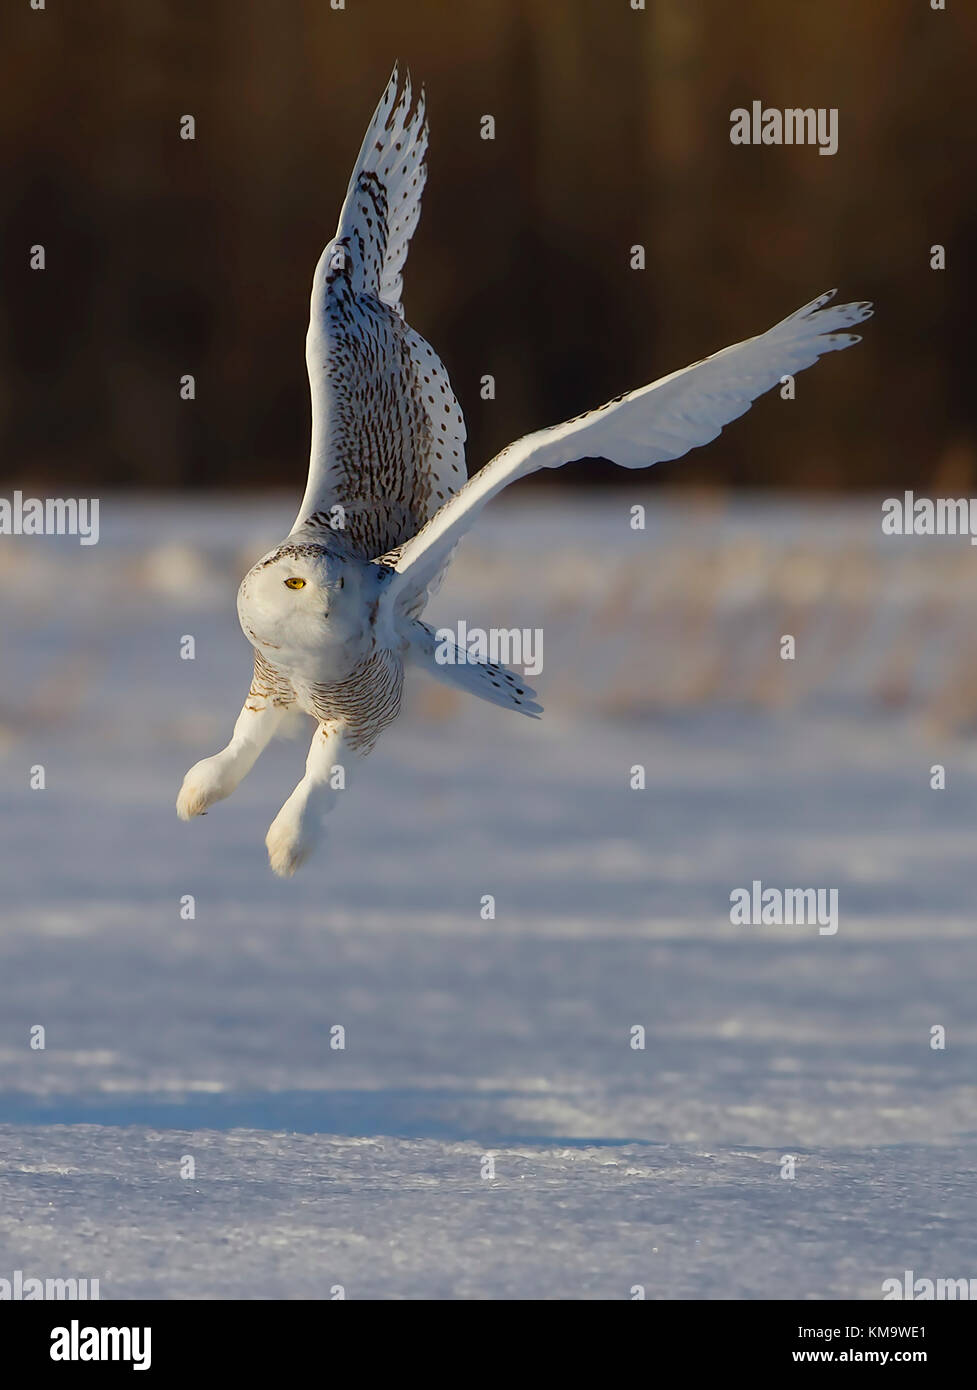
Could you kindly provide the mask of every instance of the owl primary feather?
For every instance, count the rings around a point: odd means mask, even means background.
[[[312,400],[311,456],[307,488],[290,535],[252,567],[240,585],[237,613],[254,651],[254,679],[226,748],[189,769],[177,800],[178,815],[189,820],[234,791],[288,715],[303,712],[317,720],[304,775],[277,815],[265,838],[272,870],[290,876],[316,846],[326,816],[357,759],[368,753],[399,711],[407,665],[505,708],[536,716],[542,709],[521,677],[496,664],[469,660],[440,661],[433,631],[420,617],[460,538],[489,500],[510,483],[537,470],[597,456],[633,469],[676,458],[713,439],[763,393],[823,355],[860,341],[847,331],[872,313],[866,302],[826,307],[834,292],[822,295],[769,330],[573,419],[518,439],[468,479],[465,461],[465,423],[444,367],[429,344],[406,324],[401,299],[403,267],[420,212],[428,137],[423,91],[415,103],[408,77],[401,86],[396,67],[363,140],[333,238],[315,267],[306,353]]]

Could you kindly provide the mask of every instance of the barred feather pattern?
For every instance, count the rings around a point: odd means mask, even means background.
[[[356,751],[364,753],[371,751],[381,733],[398,715],[401,709],[404,674],[403,662],[398,655],[388,650],[376,649],[356,665],[346,678],[335,682],[314,684],[310,689],[311,709],[320,723],[330,726],[341,723],[347,744]]]
[[[299,693],[287,676],[256,651],[253,678],[249,699],[284,709],[300,708],[329,728],[342,726],[349,747],[364,754],[371,751],[383,730],[395,720],[401,709],[404,675],[403,661],[394,652],[377,648],[355,665],[346,677],[338,681],[313,684]]]
[[[352,550],[362,559],[372,559],[400,545],[416,533],[466,481],[464,420],[444,367],[428,343],[405,323],[400,301],[403,266],[420,211],[427,137],[423,93],[414,107],[409,76],[400,92],[396,68],[369,128],[352,175],[336,235],[322,253],[314,278],[306,356],[313,402],[313,430],[309,482],[293,530],[317,533],[341,526]]]
[[[283,673],[267,662],[258,649],[254,648],[254,670],[249,695],[249,702],[253,700],[263,703],[269,703],[276,708],[289,709],[296,703],[296,693],[290,681]]]

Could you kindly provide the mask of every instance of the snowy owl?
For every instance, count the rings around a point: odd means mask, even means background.
[[[411,662],[439,679],[507,709],[538,716],[541,708],[523,679],[499,665],[436,653],[435,631],[419,617],[461,538],[490,499],[519,477],[588,457],[603,457],[627,468],[643,468],[707,443],[784,377],[812,365],[821,355],[860,341],[847,330],[872,313],[866,302],[825,308],[834,292],[823,294],[770,329],[605,405],[511,443],[469,479],[464,462],[465,424],[444,367],[433,350],[405,321],[401,300],[402,272],[420,211],[428,138],[423,91],[414,103],[409,76],[401,87],[396,67],[366,134],[352,174],[335,237],[326,245],[314,273],[306,354],[312,401],[311,460],[306,490],[291,533],[247,573],[237,594],[240,625],[254,649],[254,680],[227,747],[189,769],[176,804],[181,819],[193,818],[234,790],[288,716],[303,712],[317,720],[304,775],[270,826],[266,841],[271,867],[278,875],[290,876],[316,846],[326,814],[347,782],[351,763],[368,753],[400,710],[405,666]]]

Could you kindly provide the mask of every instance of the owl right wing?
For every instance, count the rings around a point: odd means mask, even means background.
[[[335,238],[326,245],[315,270],[306,353],[312,400],[312,440],[308,484],[292,531],[340,530],[347,544],[365,559],[380,555],[417,533],[467,478],[464,454],[465,424],[446,371],[431,347],[406,324],[401,303],[402,271],[418,220],[426,172],[424,161],[428,136],[422,92],[414,107],[409,76],[401,89],[396,67],[367,131],[348,188]]]
[[[460,537],[473,525],[483,506],[509,484],[540,469],[555,468],[582,458],[603,457],[626,468],[643,468],[664,460],[673,460],[717,437],[725,425],[747,412],[752,402],[782,380],[813,364],[823,354],[848,347],[861,339],[845,330],[867,319],[873,311],[866,302],[827,307],[834,290],[817,298],[765,332],[726,348],[703,360],[561,424],[529,434],[505,448],[470,479],[415,536],[383,559],[396,573],[386,589],[386,601],[402,612],[415,612],[428,586],[435,580]]]

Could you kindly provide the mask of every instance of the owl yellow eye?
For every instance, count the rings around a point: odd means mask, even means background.
[[[305,587],[306,581],[299,577],[292,577],[285,580],[284,582],[287,587],[294,589],[300,589]]]

